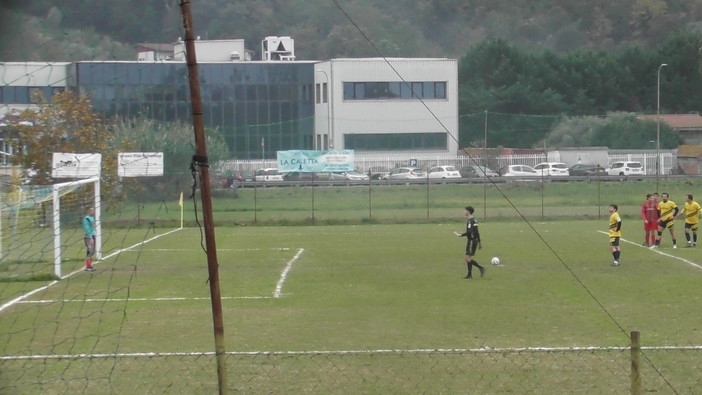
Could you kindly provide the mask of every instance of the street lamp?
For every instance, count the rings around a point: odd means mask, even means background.
[[[662,64],[658,67],[657,74],[657,125],[656,148],[656,193],[660,192],[659,191],[659,185],[660,163],[660,79],[661,69],[668,64]]]
[[[319,69],[316,71],[324,74],[327,82],[328,87],[330,91],[329,95],[327,96],[328,124],[327,134],[329,149],[333,149],[332,116],[332,108],[331,106],[333,98],[332,91],[332,83],[329,78],[328,74],[323,70]],[[325,96],[324,92],[321,92],[323,98]]]

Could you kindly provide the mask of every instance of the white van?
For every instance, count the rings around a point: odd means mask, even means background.
[[[621,161],[612,163],[610,167],[606,170],[609,176],[614,176],[644,175],[643,167],[641,162],[633,161]]]
[[[260,169],[255,171],[255,181],[259,182],[262,181],[266,182],[271,181],[283,181],[283,175],[278,172],[277,168],[266,168]]]

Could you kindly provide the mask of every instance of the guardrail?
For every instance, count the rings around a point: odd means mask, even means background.
[[[312,180],[284,181],[236,181],[232,184],[232,188],[254,188],[306,186],[317,186],[321,187],[340,186],[397,185],[417,185],[428,184],[432,185],[449,184],[478,184],[491,183],[500,184],[513,182],[614,182],[656,179],[656,175],[638,175],[626,176],[602,175],[600,176],[539,176],[535,177],[525,176],[506,176],[486,178],[482,177],[465,178],[432,179],[428,178],[408,179],[353,180],[330,180],[326,179]],[[683,175],[662,175],[659,179],[685,179],[690,177]]]

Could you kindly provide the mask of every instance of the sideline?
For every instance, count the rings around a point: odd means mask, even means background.
[[[280,298],[282,294],[282,288],[285,282],[288,273],[291,269],[294,262],[297,261],[304,251],[304,248],[300,248],[297,253],[287,264],[280,277],[273,295],[274,298]]]
[[[482,354],[511,354],[534,353],[575,353],[605,351],[626,351],[631,350],[632,346],[585,346],[563,347],[537,347],[497,348],[484,347],[478,348],[434,348],[412,349],[382,349],[360,350],[321,350],[299,351],[231,351],[225,352],[226,355],[247,356],[279,356],[360,355],[377,354],[390,355],[413,354],[463,354],[467,353]],[[203,352],[141,352],[98,354],[30,355],[0,356],[0,361],[7,360],[44,360],[67,359],[75,360],[83,358],[102,359],[127,358],[182,357],[190,357],[213,356],[218,355],[213,350]],[[641,346],[640,350],[649,350],[658,351],[662,350],[697,351],[702,350],[702,345],[676,346],[664,346]]]
[[[20,302],[36,293],[47,289],[53,286],[60,281],[55,280],[44,286],[38,288],[20,296],[0,306],[0,312]],[[165,233],[137,243],[129,247],[118,250],[104,257],[99,261],[95,263],[95,265],[118,254],[135,248],[162,237],[183,229],[185,228],[178,228]],[[60,278],[65,279],[83,271],[83,269],[80,269]]]
[[[681,261],[685,263],[698,269],[702,270],[702,266],[694,262],[681,257],[677,256],[664,252],[660,248],[652,249],[648,247],[642,246],[640,244],[621,238],[620,237],[620,241],[626,242],[626,243],[634,245],[638,247],[646,249],[661,255]],[[607,235],[610,233],[604,231],[598,230],[597,232]]]

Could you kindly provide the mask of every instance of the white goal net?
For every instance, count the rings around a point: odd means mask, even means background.
[[[99,177],[82,180],[42,186],[25,185],[13,188],[1,195],[0,212],[0,279],[7,281],[22,281],[46,279],[51,277],[62,278],[62,262],[69,260],[82,259],[81,250],[84,250],[83,234],[81,221],[85,214],[87,207],[95,207],[96,229],[96,259],[100,258],[101,245],[100,208],[100,190]]]

